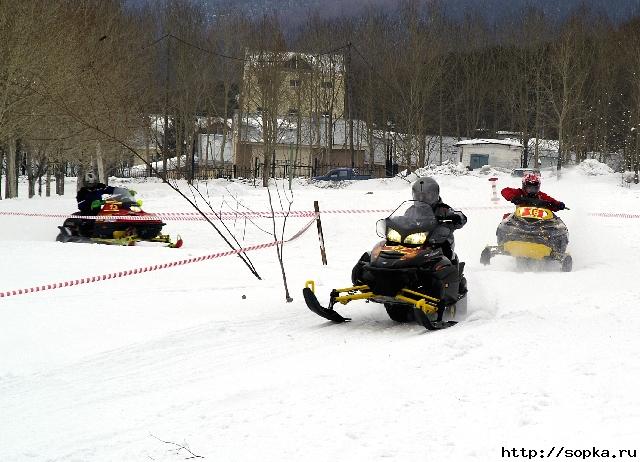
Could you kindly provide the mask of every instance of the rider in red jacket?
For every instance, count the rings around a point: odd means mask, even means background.
[[[535,173],[527,173],[522,180],[522,188],[513,188],[505,187],[501,192],[502,196],[507,200],[517,205],[539,205],[535,203],[541,200],[546,202],[550,205],[548,208],[555,212],[556,211],[565,209],[565,204],[540,191],[540,185],[541,181],[539,175]]]

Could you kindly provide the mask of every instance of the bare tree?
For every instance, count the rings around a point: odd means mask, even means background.
[[[562,31],[558,39],[552,43],[549,52],[549,74],[543,82],[547,101],[551,109],[549,124],[556,130],[559,144],[558,153],[558,171],[563,163],[570,159],[568,132],[571,122],[582,99],[584,86],[588,75],[585,57],[584,24],[584,16],[578,15],[570,19]]]

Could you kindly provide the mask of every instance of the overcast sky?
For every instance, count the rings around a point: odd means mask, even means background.
[[[550,15],[554,17],[563,17],[569,12],[581,4],[585,4],[595,10],[605,13],[612,19],[618,21],[629,18],[640,11],[640,0],[445,0],[444,3],[449,13],[457,17],[461,17],[466,13],[481,13],[492,19],[497,19],[512,12],[517,12],[527,5],[534,5],[542,8]],[[288,15],[303,12],[310,9],[318,8],[320,12],[330,16],[339,16],[347,14],[355,14],[367,5],[386,6],[392,9],[398,5],[399,0],[237,0],[233,2],[238,6],[242,4],[256,8],[270,10],[276,9]],[[198,0],[204,3],[216,4],[222,0]]]

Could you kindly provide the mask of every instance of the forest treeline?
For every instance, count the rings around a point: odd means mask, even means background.
[[[186,0],[163,0],[133,7],[123,0],[0,0],[0,151],[5,198],[17,196],[17,173],[22,170],[28,176],[31,196],[40,179],[56,176],[59,194],[62,176],[70,163],[79,169],[108,168],[131,160],[126,144],[144,145],[153,137],[165,156],[190,155],[199,129],[194,123],[195,117],[230,118],[238,111],[246,53],[297,51],[312,54],[338,49],[345,57],[349,100],[344,116],[365,121],[367,126],[414,135],[419,141],[429,135],[464,137],[489,136],[501,130],[517,132],[526,147],[529,138],[557,139],[562,162],[597,156],[602,160],[614,154],[625,160],[622,167],[638,171],[640,155],[640,16],[615,23],[583,6],[559,21],[532,6],[494,24],[473,13],[454,21],[444,15],[436,0],[402,0],[394,12],[372,7],[355,16],[328,19],[313,11],[293,29],[286,25],[286,11],[250,19],[230,1],[214,10]],[[172,129],[159,137],[150,120],[150,115],[165,115]]]

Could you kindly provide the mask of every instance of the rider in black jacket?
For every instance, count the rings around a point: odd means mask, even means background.
[[[416,214],[420,215],[426,213],[419,210],[423,207],[430,207],[437,220],[444,226],[448,227],[451,231],[449,238],[443,247],[443,251],[448,258],[452,258],[453,254],[453,231],[461,228],[467,223],[467,218],[463,212],[455,210],[441,200],[440,193],[440,189],[438,184],[432,177],[420,177],[412,184],[412,196],[415,203],[409,208],[405,214]]]
[[[97,176],[92,172],[88,172],[84,178],[84,185],[78,192],[76,197],[79,209],[83,215],[95,215],[100,211],[102,203],[102,194],[112,194],[114,191],[114,187],[105,185],[105,184],[99,182]]]
[[[466,279],[462,274],[464,267],[464,263],[460,263],[457,257],[454,253],[454,238],[453,231],[462,228],[467,222],[467,218],[463,212],[455,210],[441,200],[440,193],[440,189],[438,184],[432,177],[419,177],[412,185],[412,196],[415,203],[407,209],[405,215],[410,214],[424,215],[426,213],[420,211],[424,207],[430,207],[439,223],[443,227],[448,228],[449,232],[440,235],[447,236],[443,241],[437,243],[442,249],[445,256],[451,260],[454,265],[458,265],[459,269],[460,283],[459,291],[462,295],[467,292]]]

